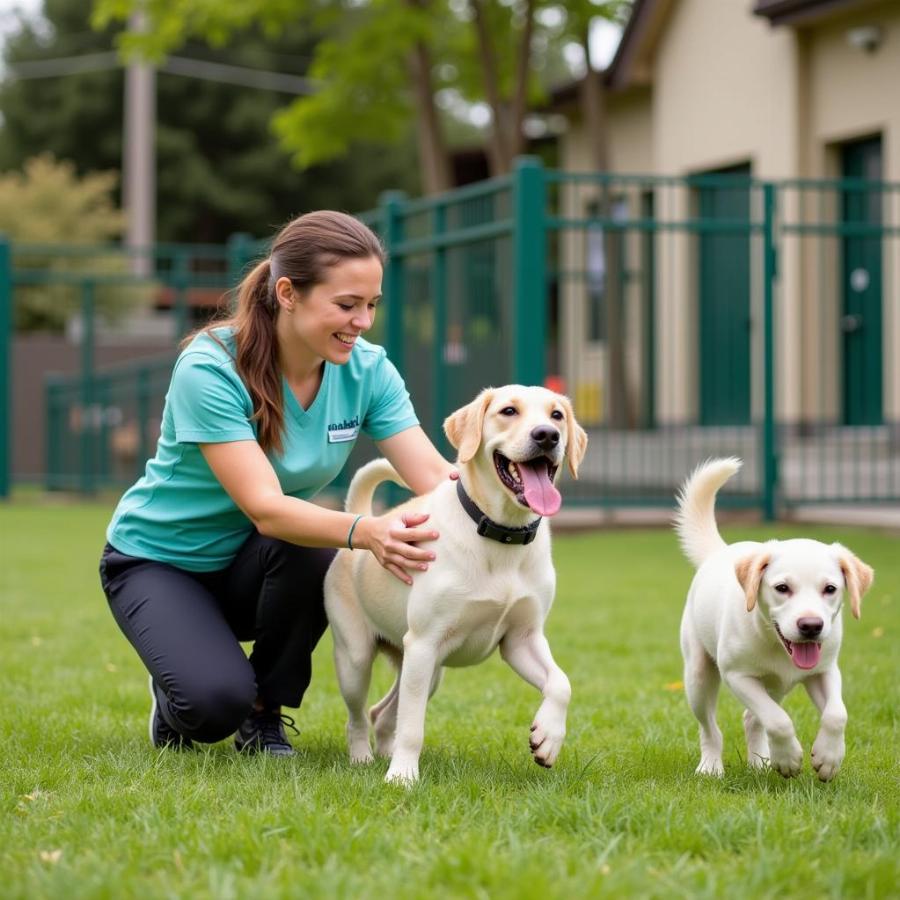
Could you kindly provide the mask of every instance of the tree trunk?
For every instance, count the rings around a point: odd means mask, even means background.
[[[470,0],[470,7],[473,14],[482,69],[484,76],[485,94],[492,112],[493,121],[487,148],[490,172],[494,176],[507,173],[511,168],[511,156],[506,138],[507,132],[507,113],[500,93],[499,76],[495,53],[488,25],[481,0]]]
[[[416,110],[415,123],[418,152],[422,177],[422,186],[425,194],[433,194],[448,190],[454,187],[450,161],[434,98],[431,57],[428,46],[417,40],[410,56],[409,63]],[[418,0],[408,0],[410,6],[420,7]]]
[[[604,287],[607,363],[607,382],[606,386],[607,424],[615,428],[627,428],[633,423],[625,366],[624,327],[623,315],[624,305],[622,272],[624,241],[624,233],[604,226],[604,256],[605,270]],[[607,172],[608,166],[605,87],[601,75],[592,65],[588,37],[585,31],[582,41],[586,64],[586,72],[581,85],[580,96],[584,121],[594,169],[598,172]],[[598,216],[609,221],[614,212],[614,201],[606,184],[601,184],[598,199]]]
[[[515,86],[515,91],[509,125],[510,129],[508,143],[510,150],[511,161],[525,150],[524,121],[527,110],[528,92],[531,57],[531,46],[533,31],[536,0],[527,0],[523,30],[518,55]]]

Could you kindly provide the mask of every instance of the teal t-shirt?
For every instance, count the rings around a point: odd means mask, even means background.
[[[145,474],[122,496],[107,531],[107,541],[123,554],[169,563],[191,571],[213,571],[227,567],[254,526],[227,494],[207,464],[197,444],[257,439],[251,397],[235,368],[233,335],[227,328],[215,331],[224,347],[206,333],[199,334],[177,359],[165,402],[156,456],[146,464]],[[287,384],[283,381],[284,411],[283,453],[268,453],[284,494],[308,500],[333,480],[343,467],[361,430],[377,442],[418,424],[404,382],[381,348],[358,338],[348,362],[342,366],[326,362],[322,382],[313,403],[304,411]]]

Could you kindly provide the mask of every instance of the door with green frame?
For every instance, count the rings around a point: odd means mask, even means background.
[[[699,420],[701,425],[742,425],[750,423],[751,371],[750,330],[750,168],[749,164],[707,172],[697,178],[697,206],[700,230],[698,242],[699,332]],[[705,176],[715,176],[711,183],[704,184]],[[726,181],[719,176],[735,176]]]
[[[882,387],[883,369],[882,346],[882,192],[877,186],[848,182],[841,191],[842,247],[841,277],[842,295],[840,325],[842,349],[842,411],[844,425],[876,425],[882,422]],[[880,137],[845,144],[842,148],[842,174],[845,179],[863,179],[876,182],[882,179],[882,143]]]

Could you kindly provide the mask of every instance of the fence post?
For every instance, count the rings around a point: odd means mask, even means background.
[[[431,290],[433,302],[434,330],[434,344],[432,358],[432,431],[433,439],[444,451],[451,452],[443,433],[442,425],[445,417],[450,411],[446,409],[447,397],[447,366],[444,359],[447,324],[447,285],[446,246],[439,245],[435,248],[432,266],[432,281]],[[433,236],[439,240],[446,231],[446,206],[438,199],[433,211]]]
[[[774,293],[777,268],[775,237],[776,189],[773,183],[764,183],[763,188],[764,292],[763,299],[764,404],[762,469],[763,489],[763,514],[766,521],[772,521],[776,518],[778,503],[778,448],[776,444],[774,381],[775,377],[774,338]]]
[[[514,380],[522,384],[543,384],[545,376],[546,330],[546,194],[543,165],[537,157],[526,156],[516,159],[513,177],[513,365]]]
[[[93,430],[95,426],[94,391],[94,328],[95,324],[94,309],[94,282],[86,278],[82,283],[82,323],[81,346],[81,433],[80,437],[81,459],[80,488],[83,493],[91,493],[94,487],[94,439]]]
[[[0,235],[0,499],[8,498],[10,492],[11,454],[11,405],[12,401],[11,378],[11,353],[13,322],[12,309],[13,293],[11,251],[10,242],[4,237]]]
[[[234,312],[236,305],[237,288],[242,278],[245,267],[251,256],[251,236],[245,233],[235,233],[230,236],[227,241],[228,277],[229,289],[232,293],[232,300],[230,306],[230,312]]]
[[[405,290],[403,253],[397,250],[404,237],[403,209],[406,197],[402,191],[389,191],[382,194],[380,200],[383,211],[382,220],[384,224],[382,238],[387,254],[387,259],[384,275],[384,295],[387,301],[387,310],[386,349],[388,356],[400,372],[404,374],[404,310]]]
[[[190,258],[188,252],[178,248],[176,252],[172,282],[173,294],[175,343],[177,346],[189,331],[188,291],[190,276]]]

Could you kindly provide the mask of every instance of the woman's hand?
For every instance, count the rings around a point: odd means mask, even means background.
[[[430,550],[422,548],[416,544],[435,540],[439,537],[438,532],[420,527],[429,519],[428,514],[414,514],[408,513],[399,518],[394,514],[377,517],[367,516],[360,520],[354,532],[353,543],[355,547],[369,549],[383,567],[408,586],[414,582],[406,570],[421,571],[427,570],[429,562],[435,560],[435,554]]]

